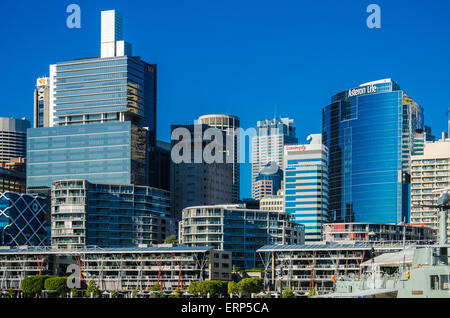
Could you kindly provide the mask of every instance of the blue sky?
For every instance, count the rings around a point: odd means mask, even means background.
[[[257,120],[273,117],[275,103],[278,116],[294,118],[301,143],[310,133],[321,133],[321,111],[333,94],[368,81],[392,77],[407,93],[425,108],[425,123],[431,126],[436,135],[447,128],[446,110],[450,105],[449,95],[450,87],[450,2],[446,0],[420,1],[405,0],[275,1],[232,0],[96,1],[20,1],[2,0],[0,7],[0,27],[2,46],[0,53],[0,73],[3,78],[1,116],[32,118],[33,89],[37,77],[48,75],[48,65],[81,57],[99,56],[100,50],[100,11],[114,9],[122,12],[124,19],[124,39],[133,44],[133,53],[152,63],[158,63],[158,139],[169,141],[171,123],[190,123],[200,115],[208,113],[226,113],[240,116],[243,128],[255,126]],[[81,29],[68,29],[66,7],[74,2],[81,7]],[[374,2],[381,7],[381,29],[368,29],[366,7]],[[248,164],[242,168],[241,197],[250,197],[250,172]]]

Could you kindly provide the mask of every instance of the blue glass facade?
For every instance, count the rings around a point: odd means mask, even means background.
[[[149,128],[150,133],[154,135],[156,128],[156,66],[144,62],[136,57],[121,56],[119,57],[84,59],[71,61],[57,64],[54,79],[54,113],[56,125],[68,125],[80,123],[96,123],[121,120],[122,116],[140,126]]]
[[[264,180],[267,181],[271,181],[272,183],[272,191],[271,195],[277,195],[278,190],[280,190],[282,186],[283,176],[283,172],[275,163],[271,162],[270,162],[262,169],[256,178],[256,181]]]
[[[27,157],[27,186],[30,191],[47,193],[53,181],[71,178],[82,178],[94,182],[152,185],[156,182],[156,161],[155,157],[156,139],[156,65],[145,63],[139,57],[117,56],[118,57],[81,59],[56,64],[50,68],[51,72],[50,90],[52,127],[44,128],[30,129],[28,134]]]
[[[49,236],[47,218],[47,198],[27,194],[20,194],[11,192],[0,193],[0,246],[44,246],[49,245]]]
[[[423,109],[402,91],[398,85],[390,79],[364,84],[357,88],[342,92],[332,97],[331,104],[323,108],[323,142],[329,149],[329,210],[332,218],[335,217],[336,221],[348,222],[396,223],[409,220],[409,190],[410,158],[414,143],[415,131],[424,127],[424,116]]]
[[[44,128],[29,129],[27,139],[27,189],[50,188],[52,182],[61,179],[79,178],[86,179],[92,182],[134,184],[145,184],[145,162],[146,158],[145,143],[146,131],[133,125],[129,122],[109,122],[109,123],[81,125],[59,126]]]

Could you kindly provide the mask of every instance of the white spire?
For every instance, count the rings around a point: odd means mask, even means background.
[[[101,11],[101,58],[104,58],[118,56],[131,55],[131,45],[127,42],[123,41],[123,19],[122,14],[113,9],[108,11]]]

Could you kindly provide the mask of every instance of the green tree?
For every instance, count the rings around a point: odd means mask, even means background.
[[[167,237],[164,242],[166,243],[164,244],[178,244],[178,241],[175,235],[171,235]]]
[[[174,290],[169,297],[170,298],[180,298],[182,295],[182,291],[178,288]]]
[[[295,298],[294,292],[291,289],[287,288],[285,289],[284,289],[282,294],[282,298]]]
[[[9,287],[8,292],[9,297],[14,298],[17,296],[17,291],[12,288],[10,288]]]
[[[92,293],[94,294],[94,297],[99,297],[100,295],[100,291],[98,287],[95,282],[93,280],[89,282],[86,292],[86,297],[91,297]]]
[[[162,289],[160,284],[156,283],[156,284],[150,287],[150,291],[161,291],[161,289]]]
[[[22,292],[27,295],[30,295],[39,293],[45,288],[44,284],[46,279],[47,279],[53,276],[43,275],[39,275],[41,276],[30,276],[23,279],[21,285]]]
[[[198,281],[194,281],[192,282],[191,282],[188,288],[188,292],[192,294],[197,295],[200,293],[198,285]]]
[[[200,294],[203,298],[209,294],[211,297],[226,296],[228,291],[228,281],[197,281],[191,283],[188,288],[188,292],[195,295]]]
[[[72,292],[72,296],[75,298],[78,297],[78,292],[76,288],[72,288],[70,291],[71,294]]]
[[[66,295],[68,291],[67,282],[67,277],[49,277],[51,278],[46,279],[44,284],[45,290],[52,290],[56,291],[59,295]]]
[[[253,293],[258,293],[262,291],[264,283],[264,279],[260,278],[243,278],[238,284],[238,288],[242,296],[242,294],[248,296],[252,294]]]
[[[117,296],[117,291],[115,290],[111,290],[109,291],[110,293],[112,298],[116,298]]]
[[[234,282],[235,281],[232,281],[228,282],[228,294],[239,295],[239,292],[238,283]]]
[[[310,298],[315,295],[316,295],[315,289],[313,288],[311,288],[309,292],[307,297]]]

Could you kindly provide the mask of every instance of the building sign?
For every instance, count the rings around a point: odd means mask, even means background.
[[[367,86],[353,89],[348,90],[348,97],[352,97],[367,94],[372,93],[376,93],[377,89],[378,88],[374,85],[369,85],[371,86]]]
[[[304,145],[297,145],[295,146],[286,146],[286,150],[289,151],[291,150],[304,151],[306,150],[306,146]]]
[[[319,144],[310,144],[308,145],[299,145],[285,146],[285,150],[286,152],[293,151],[299,151],[316,150],[322,150],[328,153],[328,149],[325,145]]]
[[[153,73],[154,73],[154,69],[151,65],[147,65],[147,71]]]
[[[38,78],[36,84],[37,87],[46,86],[48,85],[48,78]]]

